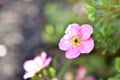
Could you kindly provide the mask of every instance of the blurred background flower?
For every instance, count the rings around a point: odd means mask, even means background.
[[[42,50],[41,54],[40,54],[33,59],[34,60],[29,60],[25,61],[25,64],[24,62],[23,66],[25,70],[26,71],[24,77],[23,75],[24,79],[25,79],[34,77],[36,73],[37,74],[39,71],[40,73],[40,70],[48,66],[50,63],[52,59],[51,57],[47,57],[47,54],[43,51]]]
[[[85,67],[80,66],[78,69],[76,77],[76,80],[82,80],[86,75],[87,71]]]

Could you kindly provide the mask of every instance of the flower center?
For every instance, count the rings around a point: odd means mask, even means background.
[[[81,44],[81,42],[80,38],[75,36],[75,37],[72,38],[72,44],[73,46],[77,46]]]

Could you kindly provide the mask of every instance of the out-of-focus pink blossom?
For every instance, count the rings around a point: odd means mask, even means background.
[[[72,59],[76,58],[82,53],[90,53],[94,47],[94,40],[90,37],[93,32],[93,30],[92,26],[91,26],[88,24],[84,24],[80,26],[80,25],[74,23],[74,24],[69,25],[66,30],[65,33],[65,34],[61,40],[60,40],[59,44],[59,48],[64,51],[66,51],[66,54],[65,54],[68,59]]]
[[[26,79],[32,77],[39,71],[44,68],[48,66],[50,63],[52,59],[51,57],[47,57],[47,55],[44,51],[40,53],[42,54],[37,56],[32,60],[29,60],[24,63],[23,66],[25,70],[26,71],[24,77],[23,75],[24,79]]]
[[[88,76],[87,79],[88,80],[94,80],[96,79],[92,76]]]
[[[66,72],[64,76],[64,79],[62,80],[74,80],[74,78],[72,72]]]
[[[82,80],[85,76],[87,72],[86,68],[82,66],[81,65],[78,69],[77,75],[76,76],[76,80]]]

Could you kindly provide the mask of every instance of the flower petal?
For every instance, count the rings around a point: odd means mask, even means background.
[[[70,39],[69,35],[65,35],[60,41],[58,45],[60,46],[58,47],[62,50],[66,50],[69,49],[72,44],[70,41]]]
[[[91,38],[87,39],[89,40],[84,41],[81,47],[81,53],[89,53],[93,50],[94,46],[94,40]]]
[[[33,61],[35,60],[30,60],[26,61],[23,65],[23,66],[26,72],[30,72],[36,70],[36,68],[37,64]]]
[[[22,77],[25,79],[33,77],[35,74],[34,72],[27,72],[29,73],[24,73],[26,74]]]
[[[84,25],[81,25],[80,30],[82,31],[79,31],[83,34],[82,35],[81,39],[83,40],[87,40],[86,39],[90,38],[91,34],[93,33],[93,29],[91,25],[86,24],[82,24]]]
[[[51,57],[48,57],[45,62],[43,67],[45,67],[49,65],[52,59]]]
[[[40,55],[39,55],[35,57],[34,60],[36,63],[37,64],[38,64],[40,68],[43,64],[43,63],[42,59]]]
[[[42,51],[41,53],[41,57],[42,61],[46,61],[45,60],[47,56],[46,52]]]
[[[65,52],[67,53],[65,54],[66,58],[71,59],[77,58],[80,54],[81,53],[79,47],[75,48],[71,47],[73,48],[71,48]]]
[[[65,32],[67,35],[73,36],[77,35],[79,28],[80,30],[80,25],[75,23],[73,24],[68,25],[68,26]]]

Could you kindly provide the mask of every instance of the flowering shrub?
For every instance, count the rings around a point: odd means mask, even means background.
[[[89,24],[84,24],[80,26],[81,25],[76,24],[72,24],[70,25],[69,25],[65,32],[65,33],[64,37],[60,40],[59,44],[59,48],[62,50],[66,51],[66,54],[65,54],[68,59],[72,59],[76,58],[82,53],[90,53],[94,47],[94,40],[90,37],[93,32],[93,30],[92,26],[88,25]]]
[[[48,22],[45,27],[45,31],[43,31],[43,35],[44,41],[49,42],[50,42],[50,44],[54,45],[58,44],[60,50],[66,51],[65,52],[65,56],[66,58],[60,56],[59,58],[61,59],[60,61],[55,63],[56,59],[54,59],[52,65],[54,62],[54,67],[47,67],[51,61],[50,57],[46,58],[45,56],[45,63],[43,63],[41,58],[45,55],[40,54],[42,55],[38,57],[36,57],[32,60],[26,61],[24,65],[24,68],[26,72],[24,76],[25,80],[27,78],[32,78],[32,80],[100,80],[98,79],[105,80],[119,80],[120,78],[120,57],[116,58],[116,56],[120,56],[119,52],[120,48],[120,29],[119,31],[120,25],[120,13],[119,15],[120,9],[120,0],[110,0],[109,2],[106,0],[88,0],[84,2],[78,2],[81,0],[76,0],[76,2],[77,3],[72,3],[74,7],[73,6],[73,11],[69,11],[69,8],[66,8],[66,4],[62,11],[61,5],[48,3],[46,7],[45,5],[45,13],[48,18]],[[77,75],[73,70],[73,73],[71,67],[75,67],[80,65],[86,66],[84,67],[79,67],[77,70]],[[118,74],[113,67],[113,62],[115,59],[115,67],[118,72]],[[56,68],[55,64],[60,66],[60,68]],[[81,18],[77,16],[79,15],[80,17],[81,12],[82,14]],[[75,0],[66,0],[70,2]],[[49,74],[53,75],[48,78]],[[74,14],[74,10],[78,15]],[[65,14],[61,16],[61,12]],[[84,22],[82,18],[86,18],[85,20]],[[115,75],[114,77],[110,77],[111,75]],[[81,55],[81,54],[89,54],[87,55]],[[65,35],[63,36],[64,32],[65,30]],[[94,76],[90,75],[94,73]],[[69,68],[68,73],[66,72]],[[90,52],[95,54],[90,54]],[[88,23],[89,24],[84,24],[84,23]],[[79,24],[83,24],[84,25],[79,25]],[[96,49],[92,52],[91,52],[94,49]],[[70,70],[72,72],[70,73],[69,73]],[[31,67],[28,66],[30,65]]]

